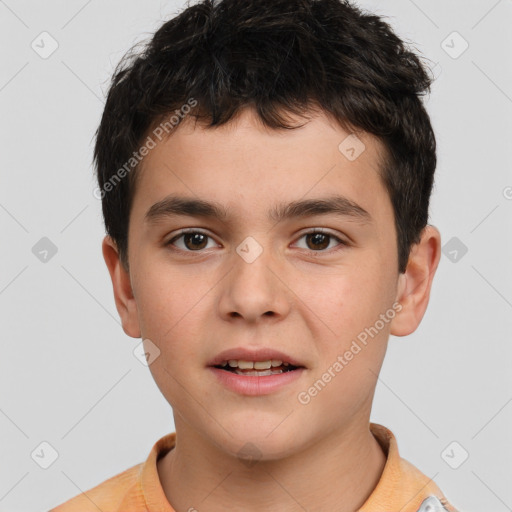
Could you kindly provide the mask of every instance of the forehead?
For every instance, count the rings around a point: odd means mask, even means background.
[[[235,214],[250,211],[254,216],[259,212],[268,219],[273,217],[268,206],[279,198],[279,203],[335,194],[341,195],[378,218],[380,209],[390,207],[388,195],[382,184],[380,172],[384,148],[378,139],[366,133],[351,134],[323,113],[313,113],[309,119],[295,118],[297,128],[276,130],[265,126],[252,109],[247,109],[227,124],[216,127],[205,127],[191,118],[186,118],[171,135],[158,143],[145,157],[140,167],[132,209],[138,216],[145,216],[149,209],[170,194],[199,199],[209,199],[220,205],[230,206],[229,211]]]

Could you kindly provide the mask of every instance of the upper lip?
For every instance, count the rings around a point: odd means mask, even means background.
[[[216,366],[221,364],[225,361],[233,360],[256,361],[280,360],[282,361],[298,367],[305,367],[302,363],[293,357],[283,352],[267,347],[263,347],[256,349],[251,349],[244,347],[240,347],[236,348],[228,349],[220,353],[208,362],[208,366]]]

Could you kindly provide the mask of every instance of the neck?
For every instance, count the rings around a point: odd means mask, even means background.
[[[158,462],[158,470],[165,495],[175,510],[219,512],[229,510],[259,511],[263,509],[273,509],[285,512],[321,511],[352,512],[360,508],[377,485],[387,459],[379,444],[369,430],[369,422],[362,427],[358,425],[339,432],[333,432],[321,440],[285,459],[258,461],[252,465],[243,463],[222,451],[176,418],[177,446]]]

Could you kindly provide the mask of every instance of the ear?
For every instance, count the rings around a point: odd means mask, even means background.
[[[439,263],[441,252],[441,237],[439,231],[434,226],[428,225],[423,229],[419,243],[412,246],[407,266],[405,272],[399,275],[399,280],[396,301],[403,307],[392,320],[389,333],[396,336],[405,336],[414,332],[422,320],[428,304],[433,278]]]
[[[102,250],[104,259],[111,277],[116,306],[121,319],[124,332],[129,336],[135,338],[140,338],[141,334],[138,317],[137,305],[133,293],[129,273],[124,267],[120,259],[118,250],[116,245],[109,235],[103,239]]]

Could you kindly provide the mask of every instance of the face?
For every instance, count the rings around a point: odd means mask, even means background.
[[[396,305],[398,280],[396,236],[392,205],[378,173],[380,142],[366,134],[357,136],[366,149],[358,156],[343,142],[349,134],[319,113],[303,126],[293,130],[276,131],[263,127],[251,110],[246,110],[238,119],[227,125],[207,130],[186,120],[172,136],[158,145],[145,157],[131,211],[129,233],[129,280],[133,294],[133,306],[122,320],[127,334],[144,339],[149,352],[160,353],[149,366],[156,383],[174,410],[177,429],[184,424],[227,453],[236,454],[246,442],[253,442],[268,460],[296,452],[320,438],[343,433],[358,424],[367,424],[377,378],[384,356]],[[225,350],[242,349],[249,351],[276,350],[301,368],[274,376],[248,377],[210,366]],[[209,216],[207,209],[176,212],[176,203],[164,202],[172,197],[215,203],[225,216]],[[319,208],[319,201],[338,197],[338,208]],[[285,209],[288,204],[310,201],[306,208]],[[244,383],[242,379],[261,379],[261,385]]]

